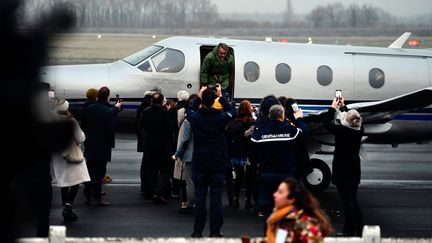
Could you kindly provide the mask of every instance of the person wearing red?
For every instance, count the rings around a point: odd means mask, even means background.
[[[282,242],[300,242],[304,243],[315,242],[323,242],[324,237],[328,235],[332,229],[331,225],[327,217],[321,209],[316,198],[308,191],[296,180],[292,178],[287,178],[281,182],[276,192],[273,194],[275,207],[272,213],[267,220],[267,230],[266,235],[267,239],[267,243]]]

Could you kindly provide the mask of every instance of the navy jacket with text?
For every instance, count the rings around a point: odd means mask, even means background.
[[[288,121],[269,120],[268,123],[261,127],[257,127],[254,131],[251,138],[253,145],[253,155],[260,167],[261,173],[269,173],[289,176],[293,176],[296,171],[295,140],[304,136],[307,131],[307,127],[303,119],[300,118],[296,120],[296,127],[292,126]]]

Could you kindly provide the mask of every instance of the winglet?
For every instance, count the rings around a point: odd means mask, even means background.
[[[406,32],[402,35],[389,46],[387,47],[390,48],[402,48],[402,47],[409,37],[410,37],[411,33],[412,32]]]

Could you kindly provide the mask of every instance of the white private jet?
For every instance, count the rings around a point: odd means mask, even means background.
[[[119,118],[135,118],[135,112],[145,92],[156,86],[160,87],[167,98],[175,98],[178,90],[186,90],[190,93],[197,93],[200,86],[199,73],[201,63],[206,54],[221,42],[228,44],[234,56],[235,66],[230,83],[229,90],[235,101],[247,99],[256,104],[266,95],[286,96],[295,98],[303,110],[310,129],[311,138],[309,143],[310,153],[314,154],[321,151],[321,145],[333,145],[333,137],[323,129],[322,120],[336,89],[341,89],[349,107],[358,109],[364,118],[365,130],[364,142],[396,144],[413,142],[422,143],[432,140],[432,49],[403,49],[402,46],[411,34],[406,33],[387,48],[291,43],[208,38],[182,37],[167,38],[125,58],[112,63],[100,64],[50,66],[45,68],[42,73],[42,81],[48,83],[58,97],[67,99],[78,107],[85,99],[86,90],[91,87],[108,86],[113,94],[119,94],[123,100],[124,109]],[[314,172],[307,177],[307,185],[314,190],[324,190],[329,186],[332,172],[324,161],[313,158]]]

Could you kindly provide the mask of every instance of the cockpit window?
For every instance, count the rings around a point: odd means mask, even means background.
[[[153,57],[152,58],[153,63],[156,68],[156,71],[159,72],[173,73],[181,71],[185,65],[185,57],[183,53],[181,51],[168,48],[167,48]]]
[[[152,72],[152,69],[150,65],[149,61],[147,61],[137,67],[139,68],[139,69],[145,72]]]
[[[123,59],[125,61],[134,66],[146,59],[163,48],[162,46],[153,45],[146,48],[127,57]]]

